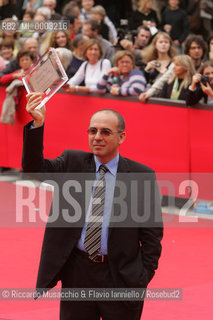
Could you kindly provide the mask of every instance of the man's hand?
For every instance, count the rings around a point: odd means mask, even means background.
[[[31,115],[34,120],[33,125],[35,127],[39,127],[43,125],[44,123],[45,116],[46,110],[45,106],[44,106],[39,109],[35,109],[40,103],[42,100],[42,93],[38,93],[32,92],[34,93],[31,93],[26,96],[27,100],[26,111]]]

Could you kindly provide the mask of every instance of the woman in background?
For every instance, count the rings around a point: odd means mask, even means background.
[[[4,39],[0,44],[0,71],[4,69],[6,66],[13,58],[14,41],[9,39]]]
[[[0,84],[4,84],[6,85],[10,83],[14,80],[17,79],[22,80],[22,78],[27,71],[29,70],[32,65],[34,61],[34,57],[33,53],[30,52],[22,49],[23,50],[20,50],[17,56],[18,63],[21,69],[15,71],[11,73],[3,75],[0,79]]]
[[[49,47],[58,48],[60,47],[70,49],[68,50],[72,50],[73,49],[72,44],[72,42],[70,38],[69,32],[62,30],[61,31],[57,31],[52,33],[49,44]]]
[[[83,59],[86,60],[80,67],[73,77],[68,81],[67,85],[64,86],[64,90],[71,93],[80,92],[97,92],[97,84],[104,74],[110,69],[111,65],[110,61],[107,59],[102,59],[103,50],[98,40],[94,39],[88,39],[85,43],[83,54]],[[84,85],[81,85],[83,81]]]
[[[186,100],[187,97],[189,93],[189,87],[192,81],[192,78],[195,73],[195,70],[194,65],[190,56],[186,55],[179,55],[174,58],[174,73],[167,83],[165,83],[163,88],[161,92],[160,93],[159,97],[168,99],[177,100]]]
[[[1,42],[6,39],[6,40],[13,41],[14,43],[13,55],[16,56],[17,56],[17,54],[21,48],[21,44],[19,42],[19,32],[16,32],[15,28],[12,29],[14,30],[9,30],[7,29],[0,32],[0,42]],[[7,18],[3,20],[2,23],[5,23],[9,25],[10,25],[10,22],[13,27],[14,27],[15,20],[11,18]]]
[[[140,70],[135,68],[135,60],[133,54],[129,51],[124,50],[116,52],[115,60],[114,64],[115,66],[106,72],[98,83],[97,87],[99,93],[104,93],[109,92],[113,95],[117,96],[119,95],[121,96],[138,95],[146,90],[146,82],[145,78],[143,74]]]
[[[136,30],[139,26],[144,25],[151,27],[155,27],[158,26],[158,20],[156,12],[152,9],[152,0],[139,0],[138,6],[138,10],[134,11],[131,16],[129,22],[129,28],[132,30]]]
[[[159,79],[168,69],[173,59],[177,52],[172,43],[171,37],[166,33],[164,32],[159,32],[153,39],[150,45],[142,51],[142,59],[146,66],[143,70],[145,73],[146,79],[148,84],[151,85],[153,84],[155,80]]]

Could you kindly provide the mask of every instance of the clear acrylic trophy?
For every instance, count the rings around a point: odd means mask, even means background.
[[[22,79],[26,89],[28,93],[35,92],[42,92],[43,94],[41,103],[36,108],[41,108],[61,87],[65,84],[68,79],[67,75],[64,69],[55,49],[51,48],[42,55],[39,59],[27,72]]]

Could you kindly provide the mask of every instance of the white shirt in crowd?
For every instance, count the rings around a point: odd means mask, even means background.
[[[97,84],[102,77],[111,67],[111,62],[107,59],[101,59],[95,64],[91,64],[87,61],[84,62],[80,67],[76,73],[68,82],[69,85],[74,86],[79,85],[84,81],[86,87],[89,87],[91,92],[96,92],[97,90]]]

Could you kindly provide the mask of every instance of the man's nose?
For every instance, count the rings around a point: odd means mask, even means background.
[[[95,135],[95,139],[97,140],[98,139],[102,139],[102,135],[100,130],[98,130]]]

